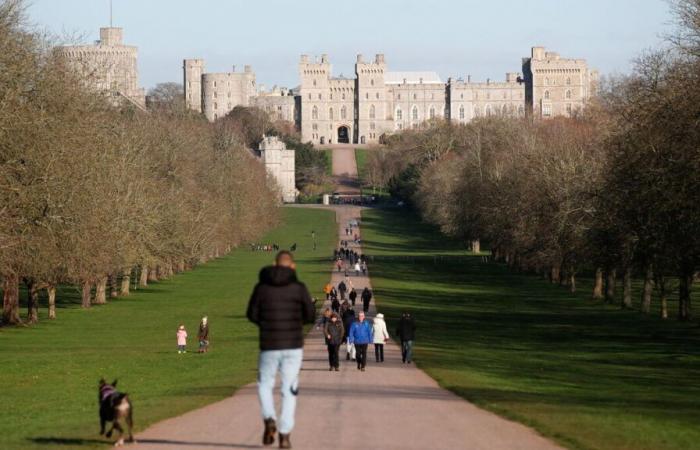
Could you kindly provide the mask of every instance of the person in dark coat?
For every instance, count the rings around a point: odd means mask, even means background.
[[[340,298],[341,300],[345,300],[345,296],[348,288],[345,282],[343,281],[341,281],[338,286],[338,290],[340,294]]]
[[[208,320],[207,316],[204,316],[201,321],[199,327],[198,334],[199,348],[198,353],[204,353],[208,352],[209,340],[209,327]]]
[[[352,305],[354,308],[356,301],[357,297],[357,293],[355,289],[354,288],[350,291],[349,296],[349,298]]]
[[[337,297],[333,299],[331,303],[332,312],[334,313],[338,313],[340,309],[341,304]]]
[[[259,362],[258,391],[264,423],[263,445],[271,445],[278,430],[273,391],[278,370],[281,378],[282,412],[279,423],[279,448],[291,448],[290,434],[294,426],[294,415],[298,390],[298,382],[303,356],[304,332],[303,327],[305,323],[313,323],[316,311],[314,303],[305,285],[297,280],[293,255],[287,251],[282,251],[277,254],[275,265],[266,267],[261,270],[258,283],[255,287],[250,299],[247,310],[247,318],[259,327],[259,339],[260,351]]]
[[[345,332],[343,324],[336,313],[333,313],[329,322],[324,326],[324,334],[329,357],[329,371],[336,370],[334,371],[339,371],[339,350],[342,343]]]
[[[365,287],[362,292],[361,297],[363,304],[363,310],[366,314],[368,312],[370,303],[372,298],[372,294],[371,290],[367,287]]]
[[[397,326],[396,335],[400,339],[402,352],[402,362],[410,364],[412,360],[412,349],[415,336],[416,325],[410,313],[404,312]]]

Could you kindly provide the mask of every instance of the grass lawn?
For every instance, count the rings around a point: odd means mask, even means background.
[[[365,168],[367,161],[367,149],[355,149],[355,155],[358,174],[360,181],[364,184],[366,179]]]
[[[130,297],[115,299],[106,305],[83,310],[73,302],[79,302],[77,292],[64,291],[56,320],[49,322],[43,309],[40,324],[29,328],[0,328],[0,382],[2,397],[0,405],[0,449],[92,448],[104,446],[107,442],[98,435],[97,382],[101,376],[119,379],[119,389],[129,393],[134,404],[136,426],[139,430],[156,421],[179,414],[229,396],[240,387],[254,380],[258,349],[257,329],[245,319],[245,308],[259,269],[273,260],[273,253],[251,252],[245,248],[193,270],[134,292]],[[278,243],[284,248],[295,242],[299,245],[296,253],[300,279],[306,283],[314,296],[320,297],[329,276],[328,257],[335,245],[337,233],[334,213],[329,211],[286,208],[284,225],[269,234],[262,242]],[[211,327],[210,354],[195,354],[197,328],[202,314],[209,315]],[[189,335],[187,355],[177,355],[175,333],[179,323],[184,323]],[[313,252],[310,231],[316,231],[317,250]]]
[[[380,311],[388,315],[390,335],[402,309],[413,311],[418,325],[416,355],[417,364],[445,387],[483,407],[526,424],[567,447],[578,449],[652,450],[700,448],[700,329],[697,323],[666,321],[589,300],[591,283],[583,279],[577,296],[532,276],[513,273],[500,264],[483,263],[480,257],[469,256],[431,227],[422,225],[404,211],[369,210],[363,212],[363,240],[366,253],[378,256],[370,269]]]

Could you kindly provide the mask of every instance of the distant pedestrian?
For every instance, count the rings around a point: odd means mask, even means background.
[[[178,353],[181,354],[186,353],[186,349],[187,333],[184,324],[180,324],[177,331],[176,335],[177,339]]]
[[[360,312],[357,320],[352,325],[348,336],[349,342],[355,346],[357,365],[358,370],[365,371],[367,355],[367,348],[369,344],[373,342],[373,330],[371,325],[365,319],[365,312]]]
[[[334,313],[338,313],[340,308],[341,304],[337,297],[333,299],[331,303],[332,312]]]
[[[295,243],[294,242],[290,248],[290,251],[293,252],[297,250],[297,244]]]
[[[342,264],[343,266],[342,259],[340,258],[338,258],[336,262],[337,270],[339,272],[343,271],[342,270]]]
[[[371,300],[373,295],[371,291],[368,287],[365,287],[362,292],[361,297],[363,304],[363,310],[365,313],[369,311],[369,308]]]
[[[330,320],[324,327],[324,332],[329,358],[329,371],[336,370],[334,371],[339,371],[339,353],[340,345],[342,344],[344,335],[344,327],[342,322],[336,313],[332,313]]]
[[[341,300],[345,300],[346,293],[348,288],[344,281],[341,281],[338,286],[338,292],[339,290]]]
[[[357,292],[354,288],[350,291],[349,296],[349,298],[352,306],[354,307],[356,302],[357,296]]]
[[[404,312],[397,327],[396,336],[400,339],[402,352],[402,362],[410,364],[412,360],[412,349],[415,336],[416,326],[414,320],[408,312]]]
[[[326,296],[326,301],[330,300],[330,295],[332,288],[332,287],[331,283],[327,283],[324,287],[324,292]]]
[[[354,266],[355,274],[356,276],[360,276],[362,269],[361,271],[361,266],[359,262],[356,262]]]
[[[258,392],[264,424],[263,445],[271,445],[274,441],[277,430],[277,416],[275,408],[273,392],[277,372],[280,372],[282,404],[279,426],[279,448],[291,448],[290,434],[294,426],[294,418],[298,391],[299,374],[303,358],[304,331],[303,327],[304,323],[313,323],[315,315],[315,305],[305,285],[297,280],[292,252],[282,251],[276,255],[275,265],[263,268],[248,305],[247,312],[248,319],[260,327],[260,347],[258,385]]]
[[[362,261],[361,264],[362,273],[365,277],[367,274],[367,266],[366,262]]]
[[[335,287],[332,287],[330,293],[330,297],[331,301],[338,298],[338,292]]]
[[[209,330],[208,317],[204,316],[201,320],[199,327],[198,334],[199,347],[198,352],[201,353],[205,353],[208,351],[209,341]]]
[[[384,315],[380,313],[375,316],[373,320],[373,340],[375,355],[376,362],[384,362],[384,345],[389,338],[389,336],[386,324],[384,320]]]

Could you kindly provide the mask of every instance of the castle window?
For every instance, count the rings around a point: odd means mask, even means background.
[[[318,129],[318,124],[314,123],[313,125],[312,123],[312,129],[315,131],[319,130]]]
[[[570,90],[567,90],[566,93],[566,99],[571,99],[571,96],[572,94]]]
[[[403,125],[401,123],[397,123],[397,128],[398,130],[402,130],[403,129]]]
[[[317,106],[314,106],[312,110],[312,119],[318,119],[318,110]]]
[[[434,119],[435,117],[435,108],[431,106],[429,113],[431,119]]]
[[[476,117],[480,117],[481,115],[480,109],[477,105],[474,109],[474,116]]]
[[[463,120],[465,117],[465,110],[463,106],[461,106],[459,110],[459,118]]]
[[[417,96],[414,92],[413,98],[414,100],[417,99]]]
[[[431,93],[431,99],[434,99],[434,95],[435,94]]]
[[[396,119],[398,120],[402,120],[402,110],[399,108],[397,108],[396,113]]]
[[[369,112],[369,117],[370,119],[374,119],[375,117],[375,106],[371,104]]]
[[[418,110],[417,106],[414,105],[412,111],[412,119],[414,120],[418,120]]]
[[[464,98],[464,94],[462,92],[460,95],[460,99],[463,99]]]
[[[218,118],[218,114],[215,113],[214,116],[214,120],[217,120]]]
[[[213,96],[215,98],[217,98],[217,93],[218,92],[214,91]]]
[[[322,98],[322,94],[319,93],[318,95],[318,99],[321,100]]]
[[[316,80],[314,78],[313,82],[313,86],[316,86],[317,84]]]
[[[571,78],[567,78],[566,83],[567,85],[571,85]]]
[[[342,106],[341,111],[341,119],[346,119],[346,107],[344,106]]]
[[[216,87],[217,87],[217,83],[218,82],[214,81],[213,86]]]
[[[375,129],[375,123],[373,122],[371,123],[370,124],[370,129],[373,130]]]
[[[342,93],[341,98],[343,100],[345,100],[345,93]]]
[[[370,98],[369,97],[369,95],[367,92],[366,94],[366,99]]]
[[[218,105],[215,101],[214,105],[214,109],[218,109]]]
[[[572,113],[572,103],[571,105],[570,103],[566,105],[566,110],[568,115],[570,116]]]
[[[518,109],[518,112],[520,116],[523,116],[524,114],[524,109],[523,105],[520,105]]]
[[[372,78],[370,81],[370,85],[373,86],[374,86],[374,81]]]
[[[397,94],[397,100],[400,100],[401,98],[401,94],[399,94],[401,93]]]
[[[552,105],[550,104],[543,104],[542,107],[542,115],[545,117],[551,117],[552,115]]]
[[[544,99],[550,99],[550,93],[549,91],[545,91],[544,94]]]
[[[333,120],[334,117],[333,108],[330,108],[329,111],[329,119],[332,120]]]
[[[333,94],[332,93],[330,94],[329,95],[330,100],[334,99],[333,98]]]
[[[312,98],[312,94],[310,92],[308,95],[309,100],[313,99]]]
[[[550,82],[549,78],[545,78],[545,86],[547,86],[551,83]]]
[[[485,113],[487,117],[491,116],[492,112],[491,105],[489,104],[487,104],[485,108]]]
[[[503,99],[507,99],[507,92],[504,92],[503,95]]]

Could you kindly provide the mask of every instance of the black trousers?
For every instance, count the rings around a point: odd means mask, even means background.
[[[367,352],[368,344],[355,344],[356,351],[356,355],[357,367],[362,368],[366,367],[367,357]]]
[[[368,312],[371,299],[363,299],[363,310],[366,314]]]
[[[375,356],[376,361],[379,362],[384,362],[384,344],[374,344]]]
[[[330,367],[335,368],[339,368],[339,353],[340,345],[331,344],[327,344],[329,363]]]

